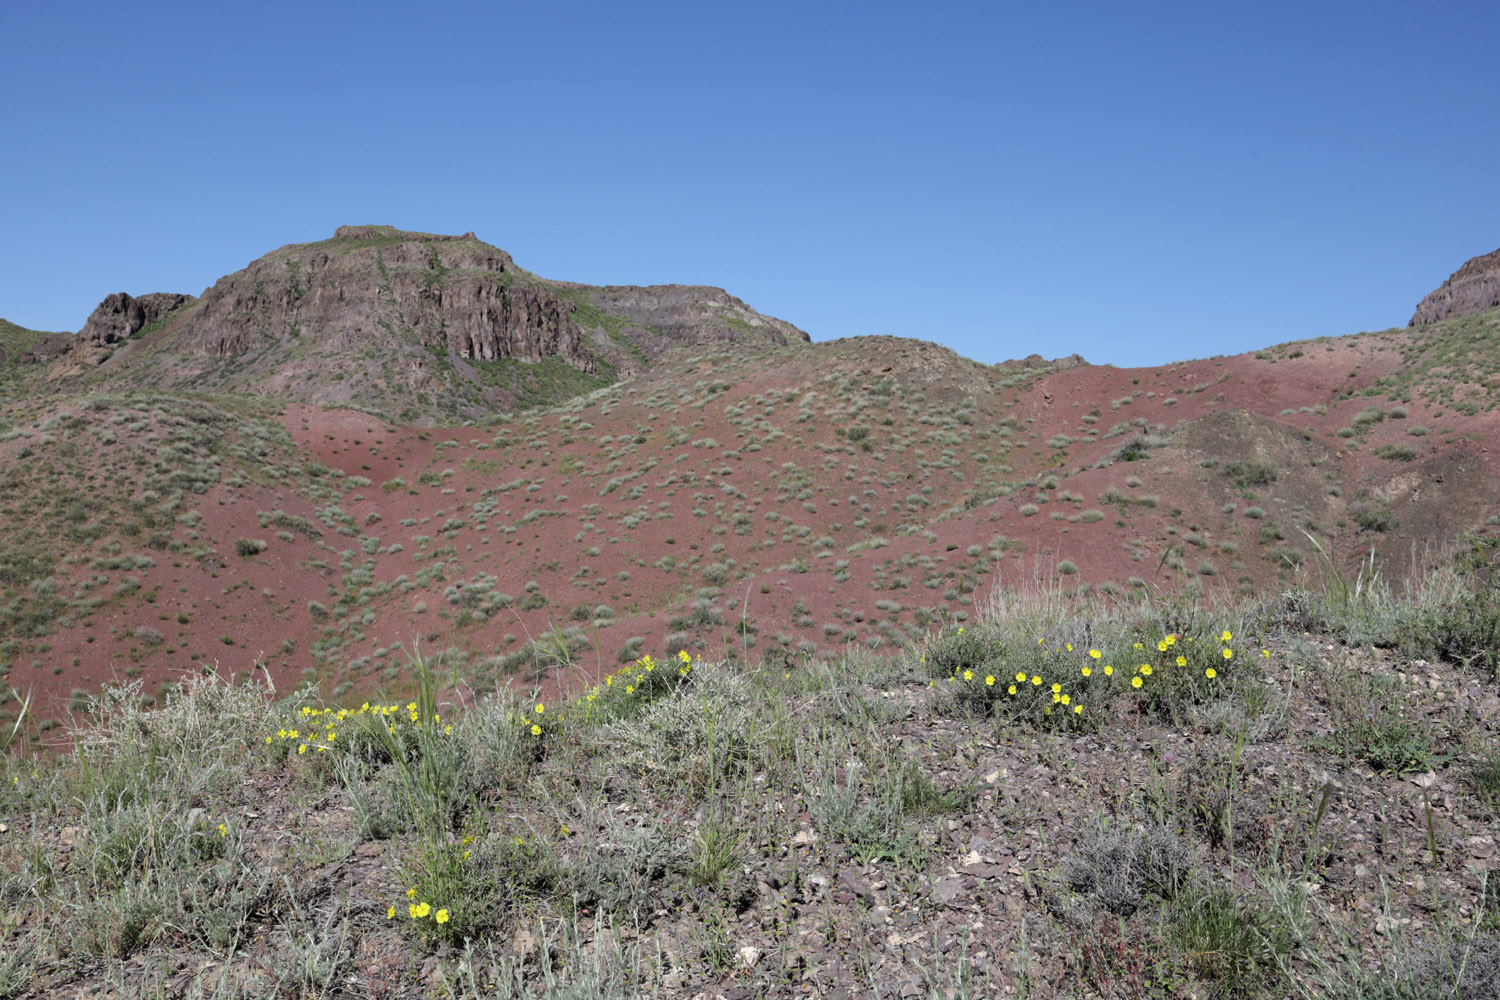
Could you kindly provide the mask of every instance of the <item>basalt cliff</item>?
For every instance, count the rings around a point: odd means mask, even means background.
[[[511,255],[468,234],[453,236],[406,232],[382,226],[344,226],[329,241],[283,246],[220,280],[196,299],[182,294],[109,295],[94,312],[68,352],[54,362],[48,377],[53,386],[165,387],[210,392],[252,393],[299,401],[356,406],[409,422],[443,422],[565,398],[640,371],[671,347],[714,341],[785,346],[811,339],[790,323],[760,314],[721,289],[697,286],[598,287],[543,279],[516,265]]]
[[[1420,326],[1457,316],[1476,314],[1500,306],[1500,249],[1488,254],[1472,258],[1420,302],[1408,326]]]

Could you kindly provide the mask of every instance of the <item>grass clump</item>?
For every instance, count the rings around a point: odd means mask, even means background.
[[[1275,464],[1267,460],[1255,459],[1227,463],[1223,466],[1222,473],[1239,487],[1244,488],[1270,485],[1279,478],[1279,470]]]

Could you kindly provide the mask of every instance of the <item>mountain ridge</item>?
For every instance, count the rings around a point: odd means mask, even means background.
[[[410,422],[451,422],[539,402],[555,402],[640,370],[669,348],[711,340],[729,343],[810,343],[811,337],[791,324],[759,313],[721,289],[698,286],[593,286],[541,278],[516,265],[510,254],[473,236],[408,232],[384,226],[340,226],[331,239],[279,247],[220,279],[199,297],[168,294],[110,296],[96,309],[70,352],[51,367],[46,380],[57,389],[151,386],[200,391],[263,394],[296,401],[358,406]]]

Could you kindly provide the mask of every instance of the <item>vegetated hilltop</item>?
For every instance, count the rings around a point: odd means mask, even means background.
[[[49,359],[65,352],[73,344],[70,334],[30,330],[0,317],[0,400],[12,398],[27,372]]]
[[[481,691],[511,680],[579,685],[647,652],[786,662],[852,645],[887,651],[970,615],[976,595],[1039,577],[1126,600],[1165,590],[1252,594],[1308,580],[1320,547],[1347,568],[1365,560],[1396,584],[1500,516],[1494,381],[1500,371],[1500,311],[1417,328],[1280,345],[1256,353],[1133,370],[1091,366],[1076,358],[985,366],[926,342],[873,336],[815,344],[736,340],[642,349],[655,363],[555,407],[493,415],[487,426],[415,427],[354,410],[168,390],[41,394],[7,406],[0,438],[0,510],[9,542],[0,565],[0,674],[53,716],[113,675],[141,679],[149,696],[202,662],[265,671],[282,692],[313,678],[338,697],[406,683],[402,648],[450,649],[466,682]],[[650,295],[603,288],[594,307],[637,324]],[[130,340],[142,365],[168,356],[147,324]],[[166,315],[187,336],[189,303]],[[523,375],[549,363],[513,362]]]
[[[1424,325],[1457,316],[1473,314],[1500,307],[1500,249],[1488,254],[1472,258],[1420,302],[1409,324],[1413,326]]]
[[[361,408],[407,423],[455,422],[525,405],[553,403],[643,369],[667,347],[706,341],[784,343],[808,341],[807,334],[783,321],[763,316],[720,289],[689,286],[599,287],[545,280],[517,266],[509,254],[468,235],[448,236],[406,232],[383,226],[343,226],[327,241],[283,247],[222,278],[199,298],[161,293],[136,298],[119,292],[106,298],[79,334],[75,348],[52,367],[47,380],[59,389],[146,387],[237,393]]]

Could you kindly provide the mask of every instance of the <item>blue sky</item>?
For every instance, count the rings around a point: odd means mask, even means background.
[[[0,123],[10,147],[0,164],[0,316],[40,329],[76,329],[107,292],[199,291],[273,247],[327,237],[338,224],[374,222],[443,233],[472,230],[542,276],[598,283],[713,283],[823,339],[873,333],[931,339],[987,363],[1036,352],[1127,366],[1247,350],[1284,340],[1404,325],[1418,300],[1469,257],[1499,247],[1500,4],[1488,3],[1025,4],[663,3],[288,4],[220,5],[195,2],[3,4]]]

